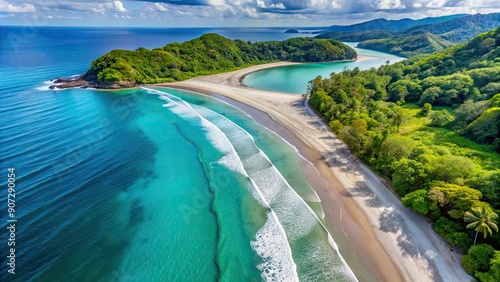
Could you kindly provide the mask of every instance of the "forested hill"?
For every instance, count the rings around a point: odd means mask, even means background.
[[[353,32],[367,31],[372,30],[379,30],[394,31],[407,29],[418,26],[434,23],[444,22],[453,19],[463,17],[468,15],[465,14],[455,14],[457,15],[452,15],[437,17],[428,17],[421,19],[415,20],[407,18],[396,20],[389,20],[381,18],[355,24],[343,26],[339,25],[334,25],[326,28],[325,32],[328,31]]]
[[[351,32],[341,32],[337,31],[324,33],[317,36],[317,38],[327,38],[353,42],[360,42],[358,47],[391,53],[408,57],[420,54],[428,54],[442,50],[455,44],[469,40],[479,34],[500,26],[500,13],[494,13],[490,14],[480,14],[463,16],[456,18],[452,18],[446,21],[417,26],[415,27],[397,31],[383,30]]]
[[[307,38],[294,38],[283,41],[273,41],[252,43],[239,40],[231,40],[216,34],[206,34],[198,38],[182,43],[171,43],[163,47],[151,50],[140,48],[134,51],[128,50],[114,50],[93,61],[88,72],[83,76],[84,80],[101,88],[116,87],[116,85],[124,85],[129,86],[137,84],[168,82],[183,80],[196,76],[217,73],[236,69],[252,65],[276,61],[309,62],[323,62],[356,59],[357,55],[354,49],[336,40],[331,40]]]
[[[330,128],[348,145],[352,152],[393,183],[394,191],[402,197],[403,204],[428,217],[434,222],[434,229],[446,239],[450,246],[464,252],[462,264],[466,271],[483,281],[500,281],[500,236],[497,225],[500,206],[500,28],[480,35],[469,41],[431,55],[417,57],[394,64],[365,71],[357,69],[344,71],[325,79],[318,77],[310,83],[310,104],[324,116]]]

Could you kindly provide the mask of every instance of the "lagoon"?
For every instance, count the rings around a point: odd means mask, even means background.
[[[308,82],[318,76],[327,77],[333,72],[340,72],[345,69],[352,69],[357,67],[361,70],[365,70],[374,67],[379,67],[387,62],[394,63],[406,59],[398,56],[376,51],[358,48],[355,47],[358,43],[345,43],[355,49],[358,54],[358,61],[349,62],[314,63],[300,64],[263,70],[247,75],[242,82],[247,86],[264,90],[283,92],[294,94],[306,94]]]

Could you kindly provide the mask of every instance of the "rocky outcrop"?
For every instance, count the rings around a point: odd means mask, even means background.
[[[82,88],[86,88],[90,87],[90,84],[80,76],[79,77],[73,78],[59,78],[54,80],[53,83],[54,84],[49,87],[51,89],[62,89],[79,87]]]
[[[118,89],[135,87],[137,84],[133,82],[126,81],[122,81],[111,83],[100,83],[94,80],[88,78],[83,75],[79,76],[70,78],[59,78],[54,80],[52,85],[48,88],[52,89],[56,89],[79,88],[87,88],[108,89]]]

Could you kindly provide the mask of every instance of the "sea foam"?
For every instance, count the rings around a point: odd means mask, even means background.
[[[55,85],[60,85],[60,83],[55,83],[54,84],[55,80],[47,80],[49,81],[44,81],[42,85],[35,88],[36,90],[41,91],[50,91],[48,90],[59,91],[64,89],[60,89],[54,88],[56,89],[50,89],[50,86]]]
[[[195,110],[191,105],[179,98],[164,92],[153,90],[155,89],[146,89],[153,93],[160,94],[160,98],[170,103],[163,105],[180,117],[191,119],[198,118],[201,126],[205,129],[205,132],[212,145],[223,154],[217,163],[239,173],[249,179],[250,183],[249,188],[254,197],[261,205],[269,210],[267,214],[268,219],[255,236],[255,241],[250,242],[252,247],[264,262],[256,266],[261,272],[261,277],[266,281],[298,281],[295,264],[292,257],[290,248],[284,230],[275,214],[271,209],[264,196],[253,180],[249,176],[244,168],[241,160],[229,139],[217,126],[198,113],[199,107]],[[259,150],[255,151],[259,153],[263,153]]]
[[[307,235],[317,222],[313,211],[308,209],[309,207],[287,182],[265,153],[257,147],[253,138],[248,132],[228,119],[221,115],[203,107],[195,107],[195,109],[208,118],[227,134],[229,138],[239,140],[233,143],[246,170],[249,175],[256,183],[256,187],[277,214],[281,221],[294,227],[287,231],[287,235],[293,239],[297,239]],[[250,150],[247,148],[255,148],[256,150]],[[289,210],[295,211],[290,214]]]
[[[331,236],[313,211],[288,183],[264,152],[258,148],[252,136],[242,128],[227,118],[204,107],[193,105],[194,109],[221,129],[231,140],[248,174],[256,184],[256,187],[271,207],[287,236],[292,242],[307,238],[319,251],[312,251],[313,249],[306,251],[307,255],[302,254],[299,259],[307,263],[310,258],[314,257],[314,263],[319,269],[306,269],[301,274],[301,280],[312,276],[320,278],[342,277],[342,280],[351,281],[356,279],[338,251],[337,246]],[[259,253],[262,249],[263,234],[274,232],[270,223],[262,227],[251,246]],[[278,269],[270,259],[258,267],[264,273],[273,273]],[[276,242],[270,243],[271,238],[276,239],[270,235],[266,245],[273,245],[269,251],[273,252],[275,247],[278,246]],[[337,254],[338,260],[331,261],[331,254],[327,254],[329,249]],[[322,239],[311,239],[315,236],[310,234],[314,230],[315,234],[323,232]],[[321,240],[323,244],[318,244],[317,240]],[[336,265],[337,267],[328,267],[328,265]],[[333,268],[335,273],[331,272]]]
[[[181,117],[198,123],[214,147],[224,154],[217,162],[251,179],[252,184],[249,188],[256,199],[265,207],[271,208],[268,214],[268,219],[255,236],[255,240],[251,242],[252,247],[264,261],[256,267],[261,271],[262,278],[266,281],[294,281],[300,276],[302,281],[312,277],[319,279],[329,279],[333,278],[345,281],[355,281],[356,279],[339,253],[335,243],[326,229],[313,211],[288,183],[266,155],[256,146],[255,141],[251,135],[233,122],[219,114],[201,106],[191,105],[176,96],[164,92],[151,89],[145,89],[158,95],[168,103],[163,105]],[[308,245],[314,245],[314,248],[304,248],[299,246],[298,252],[294,257],[289,240],[296,242],[304,242]],[[296,256],[305,265],[315,265],[315,267],[302,267],[298,275],[299,268],[293,260]],[[291,270],[293,275],[287,276]]]
[[[296,265],[293,260],[291,253],[290,247],[286,238],[283,238],[285,232],[274,212],[272,211],[268,213],[268,219],[262,228],[257,233],[255,236],[255,241],[250,242],[252,247],[263,260],[263,262],[256,267],[261,271],[261,275],[264,281],[299,281],[296,271]]]

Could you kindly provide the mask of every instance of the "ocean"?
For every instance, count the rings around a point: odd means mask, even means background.
[[[182,42],[212,31],[230,38],[254,41],[287,39],[297,34],[283,34],[284,28],[202,28],[184,29],[23,27],[0,27],[0,155],[2,172],[0,199],[1,220],[0,227],[1,281],[297,281],[355,281],[354,275],[337,250],[336,244],[322,223],[323,214],[318,197],[309,184],[299,164],[304,161],[293,147],[273,132],[258,124],[243,112],[219,100],[195,93],[161,87],[140,88],[115,91],[103,91],[87,89],[48,90],[52,79],[84,73],[93,59],[113,49],[153,48],[175,41]],[[10,224],[15,219],[15,275],[8,273]],[[8,168],[15,168],[15,191],[8,192]],[[8,212],[8,193],[15,193],[15,211]],[[283,89],[291,93],[300,93],[300,89]],[[260,75],[261,84],[265,87],[266,76]],[[259,80],[254,78],[252,86],[259,87]]]

